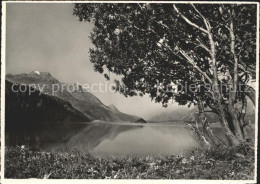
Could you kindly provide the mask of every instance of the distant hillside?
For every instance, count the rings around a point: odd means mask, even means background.
[[[60,82],[49,73],[45,72],[34,71],[28,74],[10,75],[11,74],[6,75],[6,79],[12,83],[25,84],[29,85],[30,84],[36,84],[36,88],[39,90],[44,90],[41,92],[49,97],[55,97],[64,101],[70,103],[73,108],[83,114],[89,120],[119,121],[130,121],[134,122],[138,117],[122,113],[115,107],[112,108],[103,104],[99,99],[89,92],[82,88],[82,86],[74,84],[66,84]],[[56,92],[53,91],[56,90]]]
[[[187,121],[194,121],[198,120],[199,116],[198,110],[197,107],[192,108],[190,111],[188,111],[183,117],[182,116],[180,120]],[[205,112],[205,116],[207,117],[208,122],[215,123],[220,121],[218,115],[212,112]],[[205,111],[207,111],[206,109]]]
[[[173,109],[173,110],[165,112],[160,113],[156,115],[149,119],[149,121],[156,121],[161,122],[182,120],[184,116],[185,117],[188,116],[190,114],[194,111],[194,108],[190,108],[181,106],[179,107]]]
[[[40,92],[38,90],[34,92],[29,95],[29,88],[24,92],[13,92],[12,87],[13,83],[7,80],[6,81],[6,86],[5,101],[6,99],[5,112],[6,128],[9,129],[9,128],[14,129],[28,125],[32,123],[37,124],[35,123],[52,122],[72,122],[76,121],[80,122],[87,121],[91,121],[85,115],[74,108],[72,106],[70,103],[56,97],[43,94],[39,95]]]
[[[181,107],[177,107],[173,110],[161,113],[152,117],[149,121],[161,122],[174,121],[194,121],[198,119],[198,111],[196,106],[191,108],[180,106]],[[251,123],[254,123],[255,119],[255,108],[253,104],[250,100],[248,100],[247,113],[245,117],[246,121],[251,121]],[[212,112],[206,112],[205,114],[208,120],[208,122],[213,123],[218,122],[220,121],[218,115]]]
[[[114,112],[121,112],[112,104],[108,106],[110,109],[111,110]]]

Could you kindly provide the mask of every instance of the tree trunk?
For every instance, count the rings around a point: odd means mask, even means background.
[[[199,115],[198,119],[199,121],[202,125],[202,130],[209,139],[212,144],[213,142],[213,146],[216,148],[221,147],[225,146],[224,145],[214,134],[208,123],[207,118],[205,115],[204,106],[202,102],[202,101],[199,100],[198,103],[198,107]]]
[[[248,85],[246,85],[245,90],[245,95],[249,97],[249,98],[253,103],[255,107],[255,104],[256,92],[254,88]]]
[[[199,130],[200,129],[192,124],[185,122],[188,127],[194,132],[195,132],[196,135],[199,141],[203,147],[204,148],[207,150],[210,150],[211,149],[211,145],[210,144],[203,133]],[[196,123],[197,125],[197,122]]]
[[[251,142],[250,141],[252,137],[251,138],[250,133],[252,130],[250,124],[250,120],[245,121],[245,116],[247,112],[247,99],[245,95],[240,105],[238,105],[238,107],[240,110],[239,115],[239,119],[241,123],[241,128],[244,136],[244,140],[247,142]]]
[[[203,129],[206,134],[214,145],[215,148],[221,148],[225,147],[224,143],[217,137],[215,136],[213,132],[208,123],[207,119],[205,117],[205,119],[203,123]]]
[[[236,137],[235,136],[231,131],[228,124],[226,114],[223,107],[222,100],[223,98],[221,92],[219,88],[218,79],[217,69],[216,62],[216,51],[215,44],[211,30],[211,27],[209,23],[207,21],[206,24],[208,32],[208,38],[210,43],[211,53],[212,66],[211,66],[213,73],[213,80],[212,80],[214,99],[216,107],[215,107],[217,110],[220,117],[221,123],[224,133],[226,136],[231,145],[233,145],[235,146],[240,144]]]
[[[218,113],[220,118],[220,122],[222,126],[224,134],[225,134],[229,142],[232,146],[238,146],[240,143],[233,133],[232,132],[229,127],[229,124],[228,123],[226,114],[223,108],[221,108],[223,107],[219,108]]]
[[[234,128],[234,134],[236,138],[237,138],[239,142],[242,142],[244,139],[241,127],[242,127],[242,125],[239,119],[238,114],[235,108],[233,103],[231,104],[229,104],[228,107],[228,113],[230,114],[231,118],[232,118],[230,123],[232,123]]]
[[[237,56],[235,52],[235,38],[236,40],[234,33],[233,13],[233,11],[232,10],[232,15],[229,29],[230,33],[230,38],[231,40],[230,45],[231,51],[233,58],[234,62],[233,77],[233,81],[230,87],[231,87],[229,94],[229,100],[228,111],[229,111],[232,118],[232,121],[234,129],[234,133],[237,139],[241,142],[242,142],[243,138],[243,132],[242,134],[241,124],[239,120],[238,114],[235,109],[235,103],[237,94],[238,80],[238,60]]]

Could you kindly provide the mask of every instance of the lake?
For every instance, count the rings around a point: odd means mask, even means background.
[[[71,152],[76,150],[81,153],[89,152],[90,153],[97,156],[124,156],[128,155],[145,156],[180,154],[186,151],[189,151],[200,146],[199,145],[194,134],[190,129],[181,124],[165,123],[149,123],[145,124],[121,122],[93,122],[89,123],[78,123],[56,124],[49,124],[40,126],[30,127],[25,130],[7,131],[6,134],[6,146],[24,145],[46,151],[61,152]]]

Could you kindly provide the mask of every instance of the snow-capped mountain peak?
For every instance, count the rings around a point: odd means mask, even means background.
[[[40,72],[38,71],[34,71],[35,74],[40,75]]]

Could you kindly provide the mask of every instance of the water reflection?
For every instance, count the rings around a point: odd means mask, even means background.
[[[98,146],[94,148],[93,153],[97,155],[160,155],[177,154],[182,152],[193,148],[198,146],[190,131],[182,127],[153,127],[145,126],[135,130],[130,130],[122,133],[117,136],[113,139],[107,139],[101,142]]]
[[[192,131],[181,125],[165,124],[143,124],[121,123],[109,123],[98,123],[72,124],[67,124],[43,126],[38,126],[27,130],[7,131],[6,136],[6,146],[15,145],[25,145],[33,147],[38,147],[43,150],[62,152],[68,152],[76,150],[83,153],[88,152],[94,155],[113,156],[138,155],[140,156],[145,155],[161,155],[178,154],[194,148],[198,146],[198,144]]]

